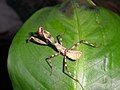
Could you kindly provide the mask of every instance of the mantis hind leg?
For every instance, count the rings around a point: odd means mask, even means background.
[[[97,47],[95,43],[91,43],[85,40],[80,40],[80,41],[74,44],[70,49],[74,49],[81,44],[84,44],[90,46],[94,48]]]
[[[63,61],[63,73],[70,77],[70,78],[74,80],[78,83],[79,83],[80,87],[81,85],[82,90],[84,90],[83,86],[82,85],[77,78],[73,75],[72,74],[69,70],[67,66],[67,58],[68,57],[64,56]]]

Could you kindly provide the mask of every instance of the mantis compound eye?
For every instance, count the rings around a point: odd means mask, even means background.
[[[39,27],[38,31],[37,32],[38,35],[43,36],[44,31],[43,27]]]

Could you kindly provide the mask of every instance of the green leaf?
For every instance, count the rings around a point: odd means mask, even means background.
[[[113,89],[119,90],[120,88],[120,51],[120,24],[120,17],[114,13],[103,8],[90,8],[86,5],[78,5],[78,3],[70,2],[66,2],[66,3],[52,7],[45,8],[38,11],[31,17],[29,18],[16,35],[13,41],[9,52],[8,63],[8,67],[9,73],[13,86],[14,90],[81,90],[80,85],[62,72],[63,55],[60,55],[52,59],[53,70],[51,75],[51,70],[49,66],[44,59],[57,52],[53,48],[46,46],[38,45],[34,43],[30,42],[31,43],[26,43],[26,39],[29,39],[29,32],[36,32],[40,26],[44,27],[48,31],[51,33],[54,38],[58,35],[64,32],[64,35],[62,35],[63,43],[63,47],[69,48],[75,43],[81,40],[85,40],[91,43],[95,43],[97,45],[96,49],[86,45],[81,45],[76,49],[83,53],[80,59],[75,61],[71,61],[67,59],[69,71],[74,75],[75,75],[83,86],[85,90],[115,90]],[[75,0],[70,0],[73,1]]]

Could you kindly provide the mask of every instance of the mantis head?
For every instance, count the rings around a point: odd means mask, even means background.
[[[37,33],[39,36],[44,38],[45,40],[51,42],[49,43],[54,43],[55,41],[51,34],[47,31],[46,30],[45,31],[43,27],[39,27],[38,31],[37,32]]]

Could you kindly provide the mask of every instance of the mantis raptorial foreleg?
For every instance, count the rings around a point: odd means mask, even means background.
[[[28,40],[27,38],[27,42],[28,42],[32,41],[38,44],[45,45],[47,45],[47,43],[42,40],[40,40],[40,39],[33,36],[31,36]]]

